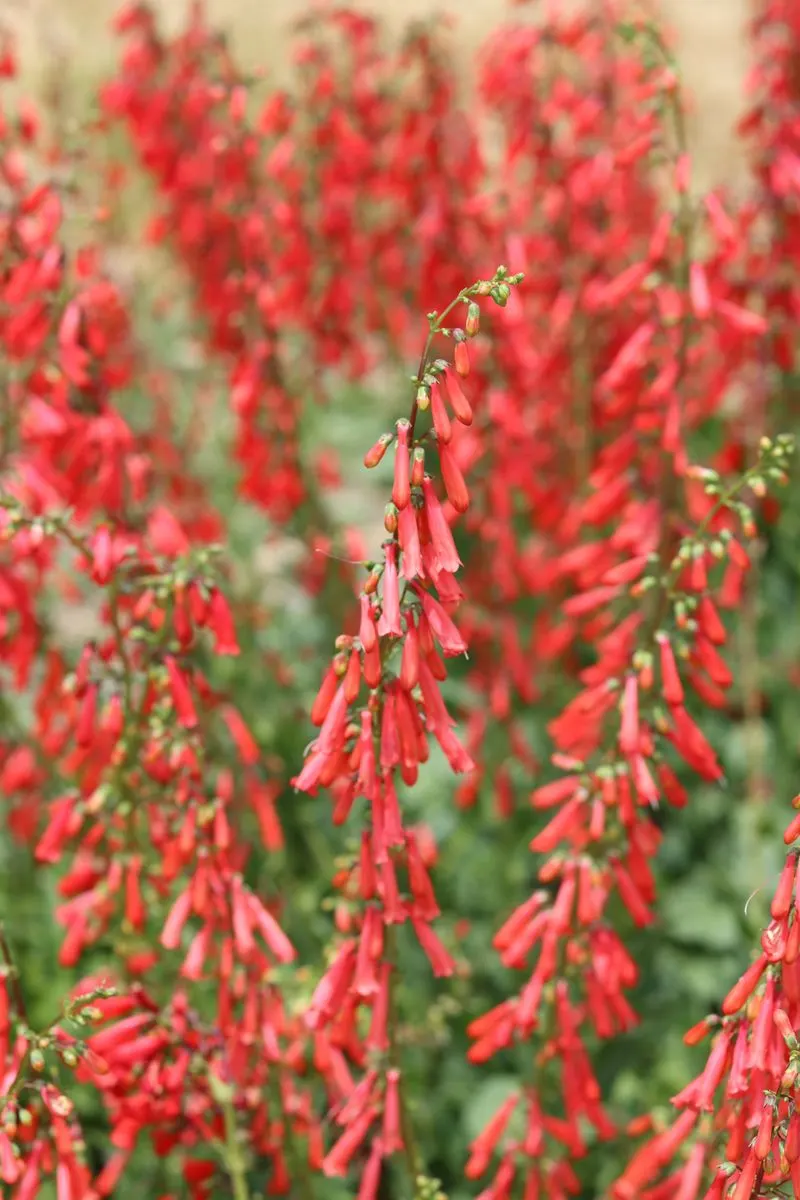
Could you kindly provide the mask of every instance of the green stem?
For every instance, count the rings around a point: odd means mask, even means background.
[[[246,1166],[239,1141],[235,1110],[232,1099],[227,1096],[222,1102],[225,1133],[225,1142],[220,1146],[225,1166],[231,1182],[234,1200],[250,1200]]]
[[[18,972],[14,963],[10,945],[7,939],[4,926],[0,923],[0,955],[4,961],[9,982],[9,989],[12,994],[17,1017],[27,1024],[27,1012]]]
[[[400,1103],[400,1119],[404,1150],[404,1155],[411,1183],[412,1195],[416,1195],[418,1179],[424,1174],[408,1108],[405,1083],[400,1065],[399,1047],[397,1041],[397,1011],[394,981],[397,971],[396,953],[397,949],[396,930],[394,926],[386,926],[386,943],[387,959],[391,965],[389,980],[388,1029],[389,1049],[388,1054],[390,1065],[399,1072],[398,1090]]]
[[[468,290],[462,290],[448,305],[443,311],[430,318],[430,326],[428,335],[425,342],[415,380],[417,385],[421,384],[428,363],[428,359],[435,335],[443,328],[443,322],[456,307],[460,303],[466,302],[468,295]],[[418,414],[418,391],[416,390],[409,418],[409,443],[413,442],[416,422]]]

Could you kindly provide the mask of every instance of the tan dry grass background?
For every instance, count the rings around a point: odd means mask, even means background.
[[[746,66],[744,30],[749,8],[748,0],[661,0],[661,9],[675,33],[684,77],[695,106],[691,132],[698,159],[698,184],[735,177],[741,162],[731,132],[742,103],[742,82]],[[0,0],[0,18],[7,17],[21,33],[24,62],[33,79],[39,77],[52,47],[62,50],[75,87],[84,90],[94,77],[110,68],[114,51],[108,25],[117,6],[116,0]],[[274,70],[277,78],[285,79],[289,25],[311,7],[305,0],[208,0],[207,8],[215,21],[227,30],[246,65],[264,65]],[[397,32],[406,21],[440,11],[451,13],[456,21],[453,36],[454,53],[467,72],[472,53],[488,30],[506,19],[510,11],[504,0],[401,0],[391,3],[379,0],[348,0],[354,8],[382,14],[388,28]],[[177,26],[190,0],[154,0],[166,26]],[[516,16],[533,11],[533,6],[513,10]]]

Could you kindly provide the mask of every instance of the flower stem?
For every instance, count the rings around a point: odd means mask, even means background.
[[[250,1200],[247,1179],[246,1167],[239,1140],[235,1112],[232,1099],[226,1097],[222,1102],[225,1133],[225,1139],[222,1149],[225,1166],[230,1179],[234,1200]]]
[[[396,953],[397,949],[395,926],[388,926],[386,932],[386,942],[387,958],[392,968],[389,977],[388,1031],[389,1047],[389,1059],[391,1066],[401,1072],[398,1089],[400,1100],[400,1119],[406,1164],[411,1181],[412,1195],[416,1195],[417,1180],[423,1173],[407,1102],[405,1082],[400,1066],[399,1048],[397,1041],[397,1012],[394,980],[397,973]]]

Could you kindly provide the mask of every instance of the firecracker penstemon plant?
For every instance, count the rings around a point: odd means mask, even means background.
[[[433,1197],[437,1192],[418,1156],[398,1050],[393,983],[397,926],[410,925],[438,978],[452,975],[456,964],[432,926],[440,911],[418,837],[403,814],[402,788],[414,785],[434,738],[454,772],[462,775],[475,767],[456,735],[439,687],[447,675],[444,659],[465,654],[468,648],[450,614],[462,596],[455,576],[461,564],[447,514],[426,463],[435,453],[447,505],[457,515],[468,511],[469,491],[451,447],[453,420],[470,427],[474,414],[460,382],[470,374],[470,342],[480,331],[480,298],[489,297],[503,308],[522,277],[499,266],[493,277],[466,288],[440,313],[429,313],[429,330],[416,375],[410,412],[366,452],[365,467],[375,468],[394,447],[393,486],[383,521],[388,535],[380,562],[368,564],[369,574],[361,592],[357,637],[342,635],[312,709],[312,719],[320,728],[294,786],[305,791],[328,786],[334,799],[334,824],[344,823],[357,800],[362,804],[364,824],[358,857],[338,874],[337,885],[349,902],[340,922],[347,933],[312,997],[307,1019],[315,1031],[335,1027],[337,1040],[354,1046],[367,1070],[352,1092],[339,1098],[333,1112],[341,1133],[321,1164],[326,1175],[344,1175],[365,1141],[370,1144],[358,1195],[367,1200],[377,1197],[384,1160],[398,1153],[405,1155],[414,1196]],[[438,337],[453,339],[452,362],[432,355]],[[461,307],[464,327],[449,328],[445,322]],[[367,1037],[360,1033],[362,1009],[370,1010]],[[430,413],[429,429],[419,429],[426,413]]]
[[[752,166],[745,195],[696,191],[678,66],[656,21],[625,0],[601,0],[581,14],[554,4],[541,23],[507,20],[481,51],[473,106],[462,110],[448,43],[435,22],[384,46],[379,21],[338,8],[298,23],[293,83],[280,90],[247,73],[196,4],[181,31],[167,38],[146,3],[125,4],[116,21],[123,57],[76,138],[58,63],[46,119],[11,92],[0,119],[0,1181],[10,1200],[95,1200],[108,1196],[394,1200],[748,1200],[800,1196],[798,811],[786,830],[779,869],[758,866],[752,908],[774,893],[758,956],[749,966],[744,916],[684,1041],[709,1060],[693,1081],[690,1057],[658,1070],[679,1041],[665,996],[676,970],[668,912],[677,837],[723,792],[727,733],[746,715],[747,776],[681,872],[698,875],[737,813],[759,811],[753,847],[769,843],[771,764],[751,733],[773,720],[778,764],[795,774],[796,710],[768,711],[800,682],[795,624],[798,495],[792,483],[800,309],[800,10],[792,0],[763,0],[753,20],[751,105],[740,125]],[[434,313],[400,417],[366,452],[363,474],[341,467],[332,442],[338,419],[361,452],[382,426],[393,384],[419,353],[420,314],[456,294]],[[125,225],[125,180],[149,180],[145,236]],[[341,527],[342,482],[358,493],[363,528]],[[737,867],[725,865],[727,908],[745,908]],[[782,627],[767,670],[758,657],[768,622]],[[373,514],[384,523],[380,555],[365,564]],[[2,42],[0,77],[15,78],[14,46]],[[369,415],[355,416],[352,385],[369,396]],[[286,542],[297,551],[287,568],[274,564]]]

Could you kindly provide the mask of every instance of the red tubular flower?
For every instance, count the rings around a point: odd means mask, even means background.
[[[431,387],[431,410],[433,425],[439,445],[446,445],[451,441],[452,435],[451,423],[447,413],[438,383]]]
[[[410,425],[408,421],[402,420],[397,423],[397,436],[395,453],[394,482],[392,493],[392,500],[399,511],[405,508],[410,504],[410,488],[409,437]]]
[[[758,983],[767,965],[767,957],[763,953],[744,973],[740,979],[728,993],[722,1003],[722,1011],[727,1015],[733,1014],[740,1010],[746,1002]]]
[[[116,564],[114,552],[112,534],[106,526],[102,526],[94,536],[92,547],[93,556],[92,573],[94,580],[102,586],[108,583],[111,578]]]
[[[462,341],[456,341],[454,352],[454,357],[455,369],[460,376],[465,377],[469,374],[470,366],[469,352],[466,342]]]
[[[256,896],[248,892],[246,896],[246,902],[249,909],[250,918],[254,926],[260,933],[269,950],[278,962],[285,963],[291,962],[295,958],[296,954],[293,946],[281,929],[278,923]]]
[[[430,925],[412,913],[411,920],[417,939],[430,962],[435,976],[444,977],[452,975],[455,969],[455,962],[442,944]]]
[[[425,515],[438,570],[455,573],[461,564],[450,528],[435,492],[432,481],[427,475],[422,483],[425,505]]]
[[[347,699],[343,683],[339,683],[332,699],[330,706],[322,723],[316,745],[319,754],[330,757],[336,754],[341,744],[345,728],[347,713]]]
[[[389,1069],[386,1074],[386,1084],[384,1101],[383,1127],[382,1132],[383,1154],[390,1155],[404,1148],[400,1124],[400,1103],[399,1098],[400,1072],[395,1069]]]
[[[453,454],[451,447],[444,443],[439,443],[439,451],[443,480],[448,499],[456,511],[461,513],[465,512],[469,506],[469,494],[462,474]]]
[[[458,421],[463,424],[469,426],[473,421],[473,411],[465,395],[458,379],[453,372],[447,371],[444,375],[444,381],[450,405]]]
[[[385,563],[383,576],[382,599],[382,612],[377,626],[377,630],[380,636],[402,637],[402,631],[400,619],[400,606],[396,543],[388,543],[385,549]]]
[[[19,1178],[22,1173],[22,1166],[14,1154],[12,1145],[8,1137],[4,1132],[0,1131],[0,1177],[5,1184],[13,1185]]]
[[[190,890],[186,889],[175,900],[163,927],[160,940],[162,945],[168,949],[176,949],[180,943],[183,928],[192,910],[192,898]]]
[[[323,1173],[328,1177],[345,1176],[351,1160],[365,1140],[369,1130],[375,1119],[375,1112],[369,1108],[359,1116],[345,1131],[324,1159],[322,1166]]]
[[[260,755],[258,746],[252,734],[238,711],[231,704],[223,707],[223,716],[236,747],[242,764],[253,766],[259,761]]]
[[[357,1200],[376,1200],[380,1183],[383,1159],[386,1152],[382,1139],[375,1138],[372,1143],[370,1153],[362,1175]]]
[[[214,589],[211,596],[209,610],[208,623],[214,634],[216,639],[215,649],[217,654],[237,656],[240,652],[230,607],[223,593],[218,589]]]
[[[678,672],[673,651],[668,638],[663,634],[658,637],[660,656],[662,691],[663,699],[670,705],[681,706],[684,701],[684,692]]]
[[[519,1093],[512,1093],[503,1103],[476,1139],[470,1145],[470,1158],[465,1169],[465,1173],[470,1179],[478,1178],[485,1173],[495,1149],[507,1127],[510,1119],[520,1100]]]
[[[442,649],[442,653],[446,656],[455,656],[465,653],[467,648],[465,641],[455,625],[439,603],[431,593],[415,586],[415,590],[421,602],[424,616],[432,632]]]
[[[620,748],[624,755],[632,757],[638,753],[640,733],[639,726],[638,691],[638,680],[636,675],[631,672],[626,676],[623,693],[622,704],[622,715],[620,731]]]
[[[359,636],[363,649],[368,652],[374,649],[377,643],[377,636],[371,603],[368,595],[362,594],[360,598],[360,605],[361,613],[359,629]]]
[[[166,655],[165,661],[173,704],[179,723],[187,729],[194,729],[198,724],[198,720],[191,694],[185,678],[172,655]]]
[[[410,504],[400,511],[398,521],[398,534],[399,544],[402,551],[402,575],[407,580],[412,580],[420,576],[423,572],[423,568],[416,514],[414,507]]]

